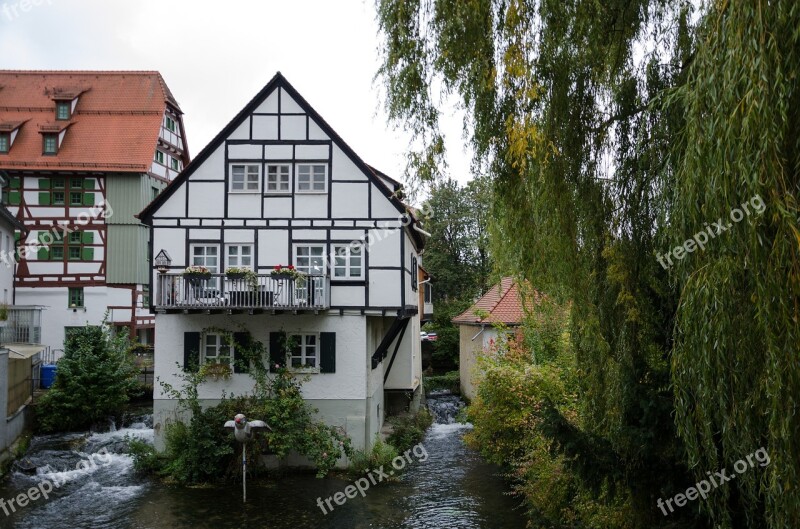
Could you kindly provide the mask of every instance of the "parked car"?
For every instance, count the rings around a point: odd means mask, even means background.
[[[421,341],[429,341],[429,336],[427,332],[421,331],[420,334]]]
[[[436,341],[438,337],[437,333],[433,332],[428,332],[427,335],[427,340],[430,341]]]

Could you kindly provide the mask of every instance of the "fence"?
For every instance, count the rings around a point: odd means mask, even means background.
[[[8,395],[7,416],[11,416],[21,407],[26,403],[33,393],[34,385],[34,381],[38,380],[38,371],[39,363],[32,363],[32,359],[11,359],[8,363]],[[38,369],[34,374],[34,368]]]

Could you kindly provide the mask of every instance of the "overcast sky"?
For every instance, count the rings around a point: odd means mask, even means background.
[[[407,138],[402,132],[393,131],[385,116],[373,78],[379,63],[375,0],[237,0],[225,2],[193,0],[0,0],[0,69],[159,70],[183,109],[190,151],[194,157],[279,70],[365,161],[398,178],[402,175]],[[459,119],[451,118],[445,131],[452,149],[449,158],[452,176],[463,182],[468,181],[468,156],[463,153]]]

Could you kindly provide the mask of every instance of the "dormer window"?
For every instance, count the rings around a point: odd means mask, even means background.
[[[9,152],[10,146],[10,139],[8,133],[0,133],[0,154],[5,154]]]
[[[55,134],[43,134],[43,154],[48,155],[53,155],[57,154],[58,150],[58,136]]]
[[[56,101],[56,120],[66,120],[70,119],[71,115],[71,103],[66,101]]]

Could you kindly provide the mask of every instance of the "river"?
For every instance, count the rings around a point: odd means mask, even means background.
[[[285,475],[277,479],[248,482],[248,502],[242,505],[241,483],[223,487],[188,488],[167,486],[135,475],[130,457],[124,453],[126,436],[152,441],[153,433],[149,415],[136,418],[128,425],[118,431],[34,437],[23,462],[33,474],[17,471],[0,486],[0,497],[6,501],[7,516],[0,507],[0,527],[19,529],[181,529],[259,528],[282,529],[433,529],[446,528],[473,529],[522,529],[526,525],[518,500],[508,496],[508,487],[498,475],[500,469],[487,463],[462,443],[462,435],[471,426],[455,422],[454,417],[462,403],[456,396],[435,394],[428,401],[436,420],[422,442],[429,457],[424,461],[414,461],[398,479],[371,486],[363,498],[359,495],[324,515],[317,503],[317,498],[329,498],[353,482],[339,477],[319,479],[307,474]],[[38,486],[27,505],[11,513],[7,500]],[[63,485],[43,497],[47,489],[44,480]]]

